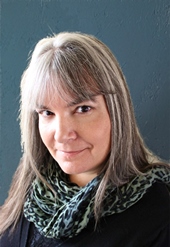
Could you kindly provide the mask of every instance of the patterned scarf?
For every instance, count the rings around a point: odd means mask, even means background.
[[[102,178],[102,175],[95,178],[84,187],[80,187],[68,181],[66,176],[57,165],[51,165],[47,173],[43,175],[49,184],[53,187],[56,192],[55,196],[47,186],[41,182],[38,178],[34,180],[31,191],[26,200],[24,207],[24,214],[28,221],[33,222],[40,233],[46,237],[51,238],[74,237],[83,230],[87,225],[91,217],[94,217],[93,210],[95,193]],[[105,196],[104,203],[104,207],[101,216],[106,216],[122,212],[134,204],[143,197],[149,187],[158,180],[169,185],[170,181],[170,173],[168,169],[161,166],[157,166],[149,170],[143,175],[137,176],[128,183],[120,187],[119,190],[112,186],[108,186]]]

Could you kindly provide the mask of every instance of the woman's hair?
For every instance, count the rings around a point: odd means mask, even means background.
[[[23,210],[24,201],[33,180],[37,175],[43,182],[47,183],[41,174],[42,167],[48,169],[48,164],[54,161],[41,139],[38,127],[38,116],[35,110],[37,106],[43,105],[44,99],[47,95],[52,98],[57,92],[64,100],[68,101],[72,98],[76,102],[90,99],[95,95],[103,95],[105,99],[111,122],[111,147],[109,157],[107,161],[103,166],[104,176],[96,193],[94,211],[97,219],[99,216],[103,198],[107,184],[111,183],[115,186],[120,186],[129,181],[133,176],[143,173],[146,167],[151,163],[152,154],[145,146],[138,130],[135,119],[130,96],[124,76],[116,59],[107,46],[93,36],[80,33],[74,33],[64,32],[52,37],[48,37],[39,41],[34,50],[28,67],[23,74],[21,82],[20,120],[21,134],[21,140],[23,152],[23,156],[19,166],[14,176],[8,197],[1,209],[0,232],[5,231],[12,223],[14,228]]]

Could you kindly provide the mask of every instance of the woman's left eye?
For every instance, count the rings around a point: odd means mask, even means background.
[[[76,108],[76,112],[79,113],[85,113],[89,112],[92,108],[92,107],[84,105],[82,106],[80,106]]]

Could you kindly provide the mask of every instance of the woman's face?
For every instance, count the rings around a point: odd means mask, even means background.
[[[73,102],[67,103],[61,97],[57,96],[53,99],[46,99],[43,106],[40,106],[36,109],[39,115],[39,129],[42,140],[52,156],[58,163],[62,170],[70,176],[70,180],[76,183],[80,186],[84,186],[86,184],[99,174],[102,163],[108,156],[110,148],[111,124],[104,97],[100,95],[93,98],[93,99],[78,103]]]

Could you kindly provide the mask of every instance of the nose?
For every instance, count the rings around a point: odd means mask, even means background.
[[[61,117],[57,117],[55,121],[54,132],[54,138],[57,142],[61,143],[65,143],[72,140],[72,141],[77,139],[78,133],[77,135],[76,125],[75,121],[72,119],[68,117],[64,117],[60,116]]]

